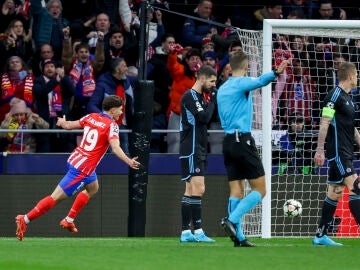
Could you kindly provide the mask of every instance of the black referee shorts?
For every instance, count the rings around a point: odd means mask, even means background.
[[[255,179],[265,175],[264,169],[256,147],[254,138],[251,135],[251,133],[238,133],[238,137],[234,134],[227,134],[224,139],[223,144],[224,163],[227,171],[229,181],[235,180],[248,179]]]

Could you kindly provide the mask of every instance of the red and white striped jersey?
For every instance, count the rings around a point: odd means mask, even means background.
[[[68,162],[74,167],[88,175],[92,174],[106,152],[110,144],[109,140],[119,138],[119,130],[118,126],[114,120],[107,115],[103,113],[91,113],[81,118],[79,121],[84,130],[83,135],[81,142],[68,158]]]

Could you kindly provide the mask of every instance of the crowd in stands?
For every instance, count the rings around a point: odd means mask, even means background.
[[[0,27],[0,121],[2,129],[56,129],[56,118],[65,115],[68,120],[79,119],[86,114],[101,111],[101,103],[105,96],[115,94],[121,97],[124,103],[124,114],[118,122],[120,129],[132,129],[133,100],[139,65],[139,56],[141,0],[75,0],[71,1],[49,0],[0,0]],[[153,129],[169,129],[169,133],[153,134],[151,140],[151,152],[178,153],[180,137],[178,132],[180,120],[180,101],[182,94],[195,83],[197,71],[201,65],[210,65],[218,72],[217,88],[231,75],[231,68],[228,63],[229,52],[242,49],[242,44],[232,26],[244,29],[261,30],[264,19],[360,19],[359,7],[355,7],[353,1],[317,0],[288,0],[252,1],[251,6],[227,0],[180,0],[174,1],[150,0],[146,15],[148,26],[147,39],[146,78],[155,82]],[[320,108],[319,100],[337,83],[336,74],[337,65],[343,61],[353,61],[360,65],[360,40],[350,40],[354,45],[351,50],[347,50],[346,44],[330,38],[319,39],[300,36],[274,35],[273,67],[284,58],[291,59],[291,66],[285,73],[280,75],[273,87],[273,128],[281,128],[288,123],[290,115],[301,115],[307,129],[318,128],[319,110],[309,108]],[[17,152],[68,152],[79,142],[76,133],[27,134],[15,133],[0,133],[0,151]],[[210,134],[209,153],[221,153],[222,134]],[[121,133],[121,147],[128,152],[128,133]],[[219,120],[215,112],[209,129],[221,129]],[[19,139],[24,147],[18,147]]]

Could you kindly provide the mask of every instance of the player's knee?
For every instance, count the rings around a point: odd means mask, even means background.
[[[351,191],[358,195],[360,195],[360,189],[359,187],[360,183],[359,179],[356,179],[353,184],[353,189]]]
[[[327,195],[330,199],[335,201],[339,201],[342,196],[343,192],[345,187],[341,185],[330,185],[328,189],[328,191]]]
[[[199,196],[203,196],[203,195],[205,192],[205,185],[201,185],[197,191],[198,195]]]
[[[89,197],[91,197],[95,195],[98,191],[99,190],[99,186],[98,183],[94,183],[92,184],[91,184],[86,187],[86,191]]]
[[[203,195],[205,192],[205,185],[197,185],[195,189],[192,190],[192,195],[195,196],[203,196]]]
[[[264,198],[266,194],[266,188],[264,187],[258,188],[260,187],[252,189],[255,190],[259,192],[261,196],[261,198]]]
[[[92,190],[92,192],[91,197],[97,193],[99,188],[97,187],[96,189]]]

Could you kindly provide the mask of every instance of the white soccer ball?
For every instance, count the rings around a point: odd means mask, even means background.
[[[298,201],[294,199],[290,199],[286,201],[283,207],[284,214],[285,216],[293,218],[294,217],[300,216],[302,212],[302,204]]]

